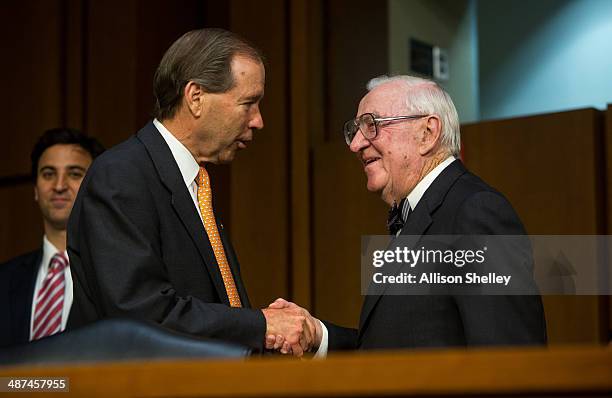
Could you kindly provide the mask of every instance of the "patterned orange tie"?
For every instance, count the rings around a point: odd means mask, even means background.
[[[196,180],[198,187],[198,202],[204,225],[207,234],[220,270],[231,307],[241,307],[241,301],[225,254],[223,245],[221,241],[213,211],[212,204],[212,192],[210,184],[210,180],[205,167],[201,167]]]

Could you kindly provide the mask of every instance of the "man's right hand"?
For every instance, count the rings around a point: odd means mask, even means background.
[[[290,347],[293,354],[299,357],[305,352],[310,350],[315,343],[316,332],[315,325],[307,312],[305,313],[303,309],[297,306],[289,306],[281,308],[266,308],[262,309],[267,324],[266,336],[282,336],[281,344]]]
[[[302,356],[303,352],[318,348],[321,342],[322,332],[321,322],[315,318],[305,309],[293,303],[281,298],[279,298],[269,305],[266,310],[274,309],[279,310],[293,310],[292,313],[302,315],[305,319],[305,333],[312,337],[310,344],[306,347],[300,343],[301,350],[299,347],[297,353],[295,350],[295,345],[291,342],[282,334],[276,334],[269,332],[266,335],[266,348],[278,350],[284,354],[292,353],[298,356]]]

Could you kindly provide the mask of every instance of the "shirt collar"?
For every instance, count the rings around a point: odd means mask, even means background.
[[[190,187],[199,173],[199,165],[191,153],[161,122],[154,118],[153,123],[164,139],[169,147],[172,154],[178,166],[186,186]]]
[[[52,258],[56,254],[60,252],[48,239],[45,234],[43,237],[43,245],[42,264],[41,262],[42,267],[48,268]],[[64,255],[68,258],[67,252],[64,250]]]
[[[424,194],[433,182],[441,173],[445,168],[449,166],[452,162],[456,160],[454,156],[450,156],[428,173],[412,190],[407,197],[407,201],[409,204],[410,208],[414,210],[418,204]],[[406,213],[408,209],[404,206]]]

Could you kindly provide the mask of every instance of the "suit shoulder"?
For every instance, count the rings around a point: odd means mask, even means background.
[[[480,178],[480,177],[468,171],[459,178],[457,182],[453,187],[455,189],[459,191],[464,192],[468,196],[476,193],[483,192],[488,192],[498,194],[503,196],[500,192]]]
[[[459,234],[482,235],[523,235],[525,231],[518,215],[504,195],[478,177],[465,169],[453,182],[451,186],[447,189],[439,206],[435,209],[434,222],[429,231],[434,234]]]
[[[475,175],[468,172],[459,179],[453,188],[454,193],[450,195],[455,208],[455,228],[461,229],[463,233],[496,234],[525,234],[524,226],[509,200],[500,192]]]
[[[19,267],[27,266],[32,265],[39,261],[42,254],[40,249],[34,251],[23,254],[8,260],[5,262],[0,264],[0,273],[11,272]]]
[[[467,203],[485,201],[483,202],[502,203],[511,206],[510,202],[503,194],[493,187],[471,172],[468,171],[460,176],[449,190],[445,199],[445,204],[451,204],[457,208],[461,207]]]
[[[0,264],[0,267],[7,265],[14,264],[18,264],[31,263],[36,261],[37,259],[41,254],[41,251],[42,250],[38,249],[33,251],[22,254],[10,259],[5,262]]]
[[[96,158],[92,166],[101,167],[136,164],[142,161],[143,158],[148,157],[147,152],[144,146],[134,135],[125,141],[107,150]]]
[[[82,184],[85,187],[89,186],[90,180],[101,181],[136,181],[148,172],[147,167],[152,166],[149,155],[146,149],[136,136],[132,137],[106,151],[96,158],[88,171],[86,178]]]
[[[504,194],[484,181],[480,177],[470,172],[466,172],[460,179],[461,183],[456,186],[463,191],[465,199],[468,200],[480,201],[480,200],[505,203],[511,206],[509,201]]]

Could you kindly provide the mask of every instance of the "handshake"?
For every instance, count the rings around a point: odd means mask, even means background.
[[[266,349],[279,351],[283,354],[292,354],[301,358],[304,352],[308,352],[318,348],[321,342],[322,336],[322,329],[321,322],[310,314],[306,309],[302,308],[295,304],[280,298],[271,303],[267,308],[262,309],[266,322],[266,332],[265,347]]]

